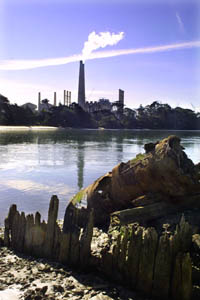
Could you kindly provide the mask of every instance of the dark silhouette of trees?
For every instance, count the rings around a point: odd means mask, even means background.
[[[33,111],[27,107],[28,108],[24,108],[15,104],[10,104],[9,100],[5,97],[1,95],[0,96],[0,125],[34,125],[36,120],[35,115]]]
[[[136,126],[137,128],[160,129],[170,129],[189,130],[200,129],[199,124],[199,115],[193,111],[189,109],[179,108],[181,107],[176,107],[175,109],[171,108],[168,104],[163,104],[156,101],[150,105],[144,106],[146,107],[140,106],[136,111],[136,121],[137,119]]]
[[[9,100],[4,96],[0,94],[0,125],[24,125],[28,126],[33,125],[42,125],[79,128],[96,128],[101,127],[115,129],[125,128],[130,129],[163,129],[186,130],[193,130],[200,129],[200,113],[196,113],[192,110],[179,107],[172,108],[167,104],[163,104],[158,101],[154,101],[152,104],[145,106],[140,105],[138,109],[125,108],[123,114],[120,116],[111,111],[100,111],[90,114],[84,111],[78,104],[74,103],[69,107],[65,106],[61,104],[56,107],[49,105],[49,108],[40,112],[31,110],[29,107],[18,106],[17,104],[10,104]],[[48,100],[46,99],[42,102],[48,104]]]

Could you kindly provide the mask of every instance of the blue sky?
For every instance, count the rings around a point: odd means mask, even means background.
[[[128,0],[90,1],[84,0],[39,0],[1,0],[0,5],[0,45],[0,61],[11,60],[32,60],[58,58],[66,57],[81,53],[85,42],[91,32],[108,32],[115,33],[124,32],[124,38],[115,45],[106,47],[97,51],[146,48],[189,42],[200,41],[200,4],[198,0],[164,0],[160,1]],[[200,46],[187,48],[183,47],[179,49],[171,51],[152,52],[124,55],[97,59],[87,60],[85,64],[86,80],[86,96],[89,101],[96,100],[102,97],[108,98],[112,101],[118,100],[118,88],[125,90],[125,102],[128,107],[135,108],[141,104],[146,105],[156,100],[174,106],[193,107],[200,107]],[[26,102],[31,102],[37,104],[37,94],[40,90],[43,98],[47,98],[53,103],[53,92],[57,91],[58,99],[63,103],[63,89],[72,90],[72,100],[77,102],[77,94],[79,65],[78,61],[56,66],[49,66],[24,70],[0,70],[0,93],[8,97],[12,103],[22,104]]]

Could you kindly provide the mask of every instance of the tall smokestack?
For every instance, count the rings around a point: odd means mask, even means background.
[[[39,91],[38,96],[38,110],[40,113],[40,109],[41,99],[41,93]]]
[[[56,106],[56,92],[54,92],[54,106]]]
[[[124,104],[124,91],[120,89],[119,90],[119,101],[123,106]]]
[[[71,91],[69,91],[69,105],[71,105]]]
[[[66,101],[66,90],[64,90],[64,94],[63,105],[65,105]]]
[[[84,65],[82,61],[80,61],[79,77],[78,92],[78,102],[79,106],[83,107],[81,108],[84,109],[85,107],[85,78]]]
[[[69,106],[69,91],[67,89],[66,101],[66,105]]]
[[[118,100],[119,104],[118,109],[118,113],[123,114],[124,102],[124,91],[120,89],[119,90],[119,102]]]

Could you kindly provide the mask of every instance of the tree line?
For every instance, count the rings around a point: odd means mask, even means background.
[[[195,130],[200,129],[200,113],[196,113],[192,110],[179,107],[173,108],[167,104],[163,104],[158,101],[154,101],[152,104],[144,106],[140,105],[140,107],[136,109],[125,108],[123,114],[117,114],[116,112],[104,111],[100,111],[93,113],[84,112],[80,106],[74,103],[72,107],[68,107],[60,104],[58,107],[53,106],[47,111],[44,110],[40,112],[31,110],[29,107],[19,106],[16,104],[11,104],[9,100],[0,94],[0,125],[25,126],[31,126],[38,125],[67,127],[78,128],[96,128],[100,127],[114,129],[162,129],[185,130]]]

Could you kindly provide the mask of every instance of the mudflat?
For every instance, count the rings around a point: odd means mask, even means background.
[[[143,299],[131,291],[113,283],[111,283],[100,277],[95,272],[85,273],[79,273],[70,269],[63,265],[42,259],[35,259],[29,256],[25,256],[15,252],[5,247],[0,247],[0,299],[3,300],[37,300],[43,299],[50,300],[65,299],[76,300],[80,299],[91,300],[110,300],[114,299],[123,300],[127,299],[134,300],[141,300]]]

